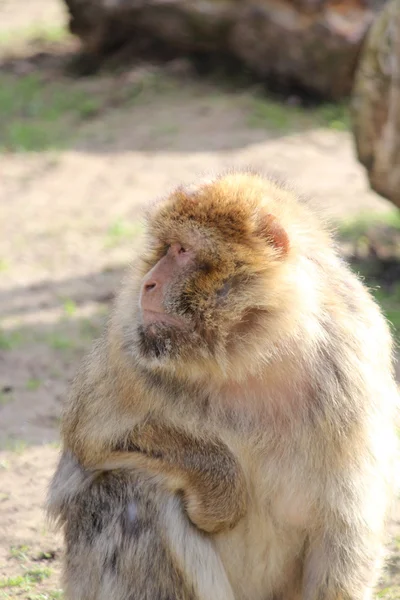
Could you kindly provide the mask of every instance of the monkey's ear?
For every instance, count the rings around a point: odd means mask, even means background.
[[[261,216],[257,228],[256,233],[267,240],[270,244],[278,250],[283,257],[288,253],[290,247],[290,243],[288,235],[286,231],[277,218],[269,213]]]

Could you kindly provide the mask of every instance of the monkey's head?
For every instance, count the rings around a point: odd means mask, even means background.
[[[291,194],[260,176],[248,173],[234,173],[188,188],[180,188],[152,208],[148,220],[148,246],[140,260],[140,279],[131,313],[135,330],[134,339],[125,335],[125,347],[146,367],[179,370],[182,366],[195,372],[217,372],[231,376],[247,368],[257,368],[272,353],[281,333],[288,327],[291,316],[292,294],[296,295],[295,264],[301,259],[298,251],[303,208]]]

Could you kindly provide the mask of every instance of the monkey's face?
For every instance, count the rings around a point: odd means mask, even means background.
[[[263,190],[257,187],[258,195],[248,187],[249,182],[235,181],[235,189],[227,178],[202,187],[190,193],[180,190],[158,206],[149,221],[148,233],[150,238],[149,251],[143,258],[143,278],[141,282],[137,326],[140,359],[150,365],[172,365],[177,362],[199,363],[212,360],[225,370],[231,350],[240,337],[256,335],[261,322],[271,308],[267,287],[289,251],[289,243],[286,233],[274,216],[266,211],[259,203]]]

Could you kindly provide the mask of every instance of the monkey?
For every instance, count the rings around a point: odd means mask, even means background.
[[[177,189],[152,205],[148,211],[146,237],[141,254],[126,274],[105,332],[84,361],[75,379],[62,419],[62,457],[50,488],[49,513],[61,520],[67,535],[67,600],[93,597],[78,594],[68,563],[87,526],[93,542],[85,544],[77,569],[82,574],[91,573],[98,591],[93,600],[109,597],[102,588],[106,559],[124,529],[123,520],[98,543],[97,520],[127,512],[130,501],[146,507],[148,496],[155,515],[153,535],[165,540],[167,565],[177,549],[166,534],[167,503],[174,504],[173,522],[196,556],[208,556],[189,568],[184,561],[179,585],[168,570],[165,575],[177,598],[185,585],[206,598],[229,600],[368,600],[382,566],[386,522],[394,487],[397,450],[395,423],[398,399],[393,366],[393,342],[389,326],[367,288],[341,257],[330,229],[309,204],[289,188],[252,171],[233,171]],[[133,567],[114,579],[113,598],[120,600],[163,598],[161,581],[151,597],[136,581],[137,565],[153,554],[124,545],[122,560]],[[79,515],[88,502],[95,520]],[[193,583],[193,571],[205,587],[200,591]]]

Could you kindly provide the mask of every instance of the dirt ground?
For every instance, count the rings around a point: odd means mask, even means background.
[[[151,199],[171,188],[176,183],[232,166],[251,166],[283,175],[331,216],[341,219],[364,211],[382,213],[392,207],[369,190],[363,170],[355,160],[350,133],[318,127],[279,131],[257,126],[248,118],[252,103],[251,92],[224,90],[184,72],[182,78],[171,75],[174,85],[151,91],[144,100],[133,105],[117,104],[89,120],[66,146],[34,152],[4,152],[0,158],[0,598],[51,599],[62,598],[59,569],[62,546],[60,537],[47,526],[42,512],[46,489],[58,455],[58,427],[62,400],[80,358],[102,327],[115,289],[140,240],[140,211]],[[60,3],[51,1],[0,0],[0,36],[25,27],[63,24],[64,16]],[[391,556],[378,596],[387,599],[400,598],[400,508],[391,523]],[[141,77],[143,65],[118,78],[106,74],[87,83],[87,91],[111,89]],[[33,64],[22,60],[18,64],[29,71]],[[56,77],[54,69],[48,77]]]

